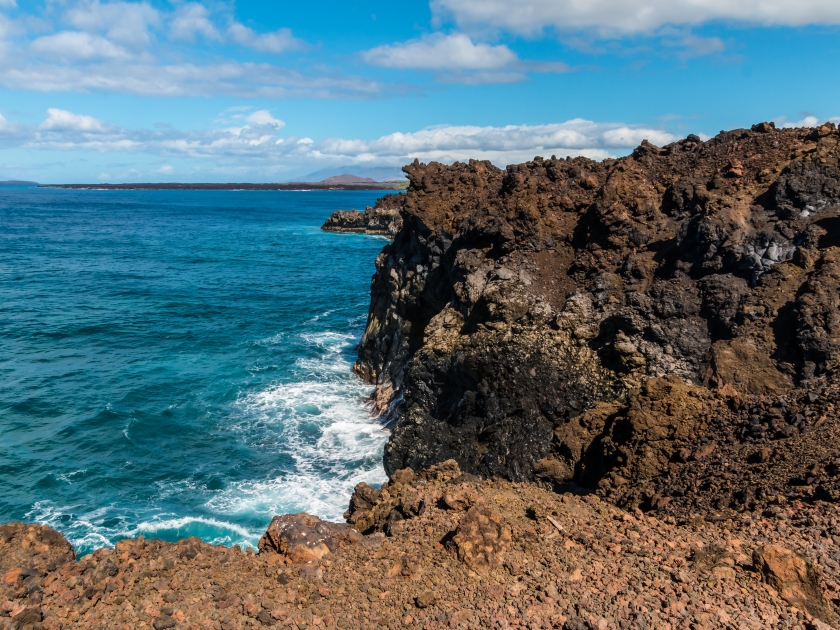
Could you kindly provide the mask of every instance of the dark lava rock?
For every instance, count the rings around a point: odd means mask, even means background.
[[[393,431],[385,453],[385,470],[419,469],[452,458],[471,475],[596,486],[610,474],[628,479],[662,473],[678,450],[675,443],[704,428],[702,422],[668,429],[666,399],[631,400],[650,378],[674,377],[687,386],[749,395],[780,395],[832,370],[840,359],[840,136],[834,128],[783,130],[764,124],[725,133],[703,143],[693,136],[662,148],[645,143],[629,157],[601,162],[584,159],[541,159],[500,170],[488,162],[407,165],[410,188],[401,198],[403,226],[377,259],[368,321],[354,371],[377,387],[374,401]],[[745,431],[756,439],[793,436],[793,430],[760,422]],[[655,407],[632,412],[613,409],[614,416],[580,418],[601,403]],[[607,466],[586,465],[584,454],[595,450],[612,463]],[[696,392],[707,408],[726,403],[723,396],[713,402]],[[650,464],[642,464],[642,453],[655,452]]]

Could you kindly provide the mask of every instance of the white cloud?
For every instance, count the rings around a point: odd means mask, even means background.
[[[699,36],[685,29],[678,29],[671,27],[665,27],[657,32],[663,46],[675,50],[678,57],[684,60],[697,57],[722,53],[726,50],[726,45],[723,40],[718,37],[705,37]]]
[[[161,14],[147,2],[111,2],[103,4],[96,0],[83,0],[67,11],[66,18],[72,25],[81,30],[106,34],[109,39],[130,46],[143,46],[149,43],[152,37],[149,31],[152,26],[156,26],[161,21]]]
[[[406,87],[384,85],[370,78],[354,76],[320,67],[304,72],[270,63],[249,60],[246,54],[242,60],[224,59],[231,43],[269,52],[306,48],[287,28],[267,33],[259,33],[233,21],[224,3],[217,3],[213,12],[197,2],[177,3],[172,11],[157,10],[148,2],[106,2],[98,0],[47,0],[46,8],[14,22],[0,14],[0,89],[52,92],[89,92],[126,93],[144,96],[203,96],[228,95],[244,98],[272,98],[299,97],[322,98],[365,98],[406,92]],[[158,39],[159,33],[168,33],[172,39],[193,40],[200,34],[203,41],[186,46],[173,47],[166,39]],[[48,34],[33,39],[26,29]],[[223,20],[226,27],[223,33],[213,25]],[[58,24],[70,25],[71,29],[52,31]]]
[[[246,121],[255,125],[266,125],[275,127],[279,129],[285,126],[285,123],[281,120],[274,118],[269,110],[258,110],[247,116]]]
[[[801,120],[793,122],[786,122],[781,126],[785,128],[816,127],[822,124],[818,118],[811,115],[807,115]]]
[[[231,62],[203,65],[187,63],[160,65],[153,60],[143,60],[130,62],[60,65],[53,63],[36,63],[0,64],[0,86],[12,89],[22,89],[46,92],[109,92],[128,93],[145,96],[197,96],[230,95],[240,98],[277,98],[300,96],[320,98],[363,97],[392,92],[393,88],[381,84],[371,79],[352,76],[313,76],[267,64]]]
[[[365,61],[371,64],[386,67],[404,69],[459,70],[493,70],[513,66],[519,62],[518,56],[505,45],[474,44],[468,36],[461,34],[442,35],[438,33],[415,40],[397,44],[380,46],[367,51],[362,54]]]
[[[196,35],[200,34],[209,40],[221,40],[221,35],[209,19],[209,12],[203,5],[196,3],[187,3],[178,7],[170,24],[170,34],[175,39],[194,41]]]
[[[272,33],[258,34],[251,29],[239,23],[233,23],[228,29],[228,35],[232,40],[240,45],[264,52],[278,53],[305,48],[304,42],[294,37],[290,29],[284,28]]]
[[[715,21],[721,21],[770,26],[801,26],[809,24],[840,24],[840,3],[835,0],[762,0],[755,2],[742,2],[727,0],[515,0],[431,0],[432,10],[439,16],[452,17],[462,28],[502,30],[510,32],[533,35],[548,27],[564,31],[586,29],[609,35],[650,32],[666,25],[697,25]]]
[[[5,8],[13,8],[17,7],[17,3],[16,0],[0,0],[0,7]]]
[[[73,131],[86,132],[100,132],[105,131],[106,127],[102,122],[91,116],[75,114],[65,110],[55,108],[51,108],[47,110],[48,117],[40,124],[40,129],[47,130]]]
[[[564,123],[541,125],[512,125],[503,127],[444,126],[408,133],[394,133],[372,141],[335,139],[322,142],[317,147],[319,154],[345,160],[402,162],[415,158],[448,162],[473,158],[488,159],[500,165],[528,160],[537,155],[583,155],[595,158],[603,158],[636,146],[645,138],[657,145],[675,141],[675,136],[661,130],[611,123],[598,123],[582,119],[574,119]]]
[[[161,166],[158,170],[157,168],[155,172],[163,174],[172,174],[175,170],[173,166],[166,164],[168,165]]]
[[[431,0],[431,8],[439,17],[451,17],[460,27],[477,30],[499,30],[529,35],[538,34],[546,28],[553,28],[559,31],[592,30],[605,35],[627,34],[651,32],[666,25],[698,25],[714,21],[721,21],[766,26],[800,26],[812,24],[840,24],[840,3],[835,0],[761,0],[752,2],[725,0],[519,0]]]
[[[103,37],[83,32],[70,32],[66,31],[51,35],[38,38],[31,42],[31,49],[39,54],[49,56],[58,61],[65,61],[69,58],[83,60],[98,59],[102,58],[111,59],[129,56],[127,52],[122,48],[115,45]]]
[[[530,160],[536,155],[583,156],[599,159],[626,153],[646,139],[660,145],[673,141],[677,137],[660,129],[617,123],[599,123],[582,119],[547,125],[512,125],[503,127],[443,126],[405,133],[393,133],[372,140],[335,138],[316,141],[308,137],[280,136],[281,123],[264,109],[251,114],[243,126],[189,131],[163,127],[152,130],[119,128],[91,117],[52,108],[41,126],[22,129],[15,137],[15,144],[32,149],[143,153],[165,158],[170,166],[173,159],[200,160],[215,168],[223,166],[249,172],[336,164],[385,165],[403,165],[415,159],[450,163],[457,160],[488,159],[500,166]]]

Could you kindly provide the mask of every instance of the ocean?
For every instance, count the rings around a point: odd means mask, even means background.
[[[371,206],[382,191],[241,192],[235,191],[84,191],[52,189],[0,189],[0,489],[0,523],[18,520],[48,524],[65,534],[80,555],[136,535],[173,540],[195,535],[212,544],[255,546],[273,515],[302,511],[340,521],[354,484],[383,482],[382,452],[387,435],[365,402],[372,389],[352,375],[351,367],[366,318],[375,257],[387,241],[376,236],[324,233],[318,228],[333,210]]]

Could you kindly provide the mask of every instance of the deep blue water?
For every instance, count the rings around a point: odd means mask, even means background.
[[[173,540],[194,534],[220,544],[255,544],[273,514],[302,511],[339,521],[355,483],[384,481],[381,456],[386,435],[364,405],[370,388],[351,375],[350,368],[365,321],[375,257],[385,242],[377,237],[323,233],[318,228],[334,209],[371,205],[380,192],[332,192],[80,191],[39,189],[0,189],[0,522],[19,520],[43,522],[63,532],[81,553],[139,534]]]

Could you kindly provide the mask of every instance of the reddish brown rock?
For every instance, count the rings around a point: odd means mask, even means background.
[[[511,544],[511,528],[504,519],[485,506],[475,506],[470,509],[461,520],[453,538],[453,542],[459,559],[473,569],[485,571],[500,566]]]
[[[275,516],[259,543],[259,550],[264,553],[281,553],[294,562],[304,563],[318,560],[344,546],[358,542],[362,537],[356,530],[347,525],[327,522],[305,513]]]
[[[755,551],[753,557],[754,564],[761,573],[765,581],[778,591],[782,598],[790,604],[806,611],[825,622],[834,623],[838,620],[821,587],[819,574],[815,567],[798,554],[787,548],[777,545],[769,545]]]

